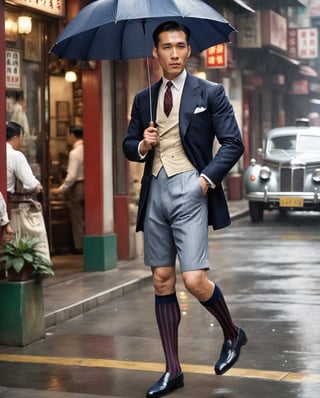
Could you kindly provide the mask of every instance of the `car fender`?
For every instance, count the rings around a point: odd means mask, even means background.
[[[262,180],[260,177],[260,171],[262,167],[261,165],[254,165],[249,167],[246,171],[244,178],[245,185],[245,189],[246,193],[257,192],[263,192],[266,186],[269,191],[277,191],[279,186],[279,173],[277,173],[271,169],[271,174],[269,180]]]

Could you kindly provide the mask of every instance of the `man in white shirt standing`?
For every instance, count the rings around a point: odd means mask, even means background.
[[[46,258],[50,259],[50,254],[45,223],[43,217],[41,205],[39,202],[33,200],[29,203],[23,203],[32,195],[42,192],[43,188],[39,180],[35,177],[31,168],[24,154],[18,149],[21,147],[24,133],[22,126],[17,123],[11,121],[6,123],[6,132],[7,178],[7,192],[13,195],[10,200],[11,204],[11,219],[12,227],[17,237],[37,237],[39,241],[38,249]],[[33,214],[33,223],[30,222],[30,215]]]
[[[43,188],[40,182],[34,175],[32,170],[24,154],[18,149],[21,147],[23,138],[24,130],[18,123],[12,122],[7,122],[6,127],[6,137],[7,145],[6,143],[7,165],[7,191],[12,194],[15,194],[17,180],[19,180],[24,190],[29,192],[36,193],[42,192]]]
[[[79,126],[71,126],[69,133],[69,141],[72,145],[72,149],[69,154],[67,171],[67,175],[64,181],[59,187],[51,189],[51,194],[56,195],[70,191],[70,210],[73,236],[75,253],[78,254],[82,254],[83,250],[84,220],[84,178],[83,155],[84,150],[83,143],[83,129]]]

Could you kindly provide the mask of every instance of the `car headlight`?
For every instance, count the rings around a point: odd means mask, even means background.
[[[313,181],[319,183],[320,181],[320,168],[318,168],[314,170],[313,175],[312,177]]]
[[[262,166],[264,167],[261,167],[259,174],[260,179],[264,180],[268,180],[269,179],[271,174],[271,170],[266,166]]]

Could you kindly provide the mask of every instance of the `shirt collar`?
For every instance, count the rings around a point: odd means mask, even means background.
[[[78,146],[83,144],[83,140],[82,139],[78,139],[73,145],[73,149],[74,148]]]
[[[175,79],[171,80],[172,83],[174,88],[178,90],[182,87],[183,87],[187,74],[186,70],[184,69]],[[163,87],[166,87],[166,85],[169,80],[164,77],[163,78]]]

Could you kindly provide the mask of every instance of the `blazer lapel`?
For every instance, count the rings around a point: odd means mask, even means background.
[[[197,79],[188,72],[183,91],[181,99],[179,116],[180,126],[180,133],[183,138],[186,133],[187,129],[191,121],[194,110],[197,105],[199,93],[199,84]]]

